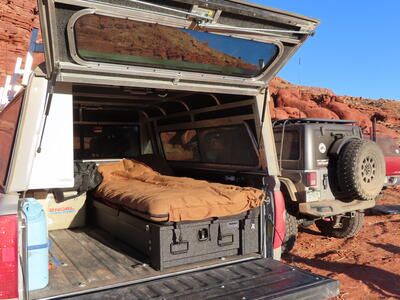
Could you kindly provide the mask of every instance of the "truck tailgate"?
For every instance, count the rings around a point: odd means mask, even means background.
[[[301,299],[328,299],[339,294],[339,283],[334,280],[313,274],[271,259],[259,259],[201,271],[169,277],[162,279],[131,285],[73,297],[69,299],[197,299]]]

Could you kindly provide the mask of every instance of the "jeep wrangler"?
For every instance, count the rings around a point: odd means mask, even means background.
[[[312,119],[288,119],[274,122],[274,132],[279,164],[281,171],[281,189],[284,195],[287,210],[285,244],[285,251],[289,251],[294,246],[299,224],[307,226],[314,223],[323,234],[338,238],[352,237],[357,234],[362,227],[365,209],[375,206],[375,199],[382,189],[385,179],[385,160],[382,152],[376,143],[362,138],[362,130],[354,121],[342,120]]]

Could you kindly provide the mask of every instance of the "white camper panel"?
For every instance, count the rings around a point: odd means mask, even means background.
[[[37,189],[57,188],[72,187],[74,183],[73,168],[73,135],[72,94],[67,92],[58,92],[54,93],[47,120],[45,125],[45,117],[48,81],[42,77],[32,76],[29,83],[26,91],[13,152],[6,188],[7,193]],[[37,150],[39,146],[42,133],[43,136],[40,154]]]
[[[72,94],[54,93],[52,102],[44,131],[41,147],[41,153],[35,152],[32,171],[29,184],[29,189],[65,188],[74,186],[73,159],[73,113]]]

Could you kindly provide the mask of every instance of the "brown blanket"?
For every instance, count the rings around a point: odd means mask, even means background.
[[[147,166],[134,160],[123,160],[117,163],[101,164],[98,169],[104,177],[103,181],[97,189],[96,196],[115,204],[120,205],[153,221],[171,221],[171,222],[204,220],[213,217],[220,217],[236,215],[261,205],[264,200],[264,193],[260,190],[253,188],[221,184],[181,177],[163,176]]]

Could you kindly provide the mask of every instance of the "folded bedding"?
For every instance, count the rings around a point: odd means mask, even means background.
[[[104,200],[108,203],[115,204],[152,221],[163,222],[197,221],[210,218],[230,216],[239,214],[260,206],[266,197],[262,191],[254,188],[215,183],[183,177],[175,177],[162,175],[139,161],[125,159],[121,161],[101,164],[98,169],[104,179],[95,192],[95,196]]]

